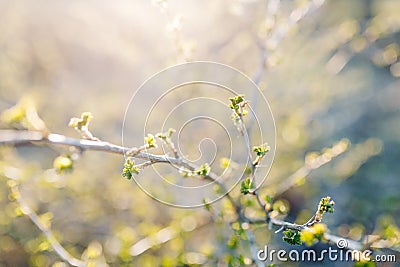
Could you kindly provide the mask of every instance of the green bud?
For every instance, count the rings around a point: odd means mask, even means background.
[[[254,183],[249,177],[247,178],[243,181],[242,180],[240,192],[245,195],[249,194],[254,187]]]
[[[69,155],[61,155],[63,156],[58,156],[53,162],[53,166],[57,173],[62,173],[71,171],[73,168],[73,161]]]
[[[75,118],[75,117],[70,119],[69,126],[74,128],[78,131],[83,131],[87,130],[90,122],[93,117],[93,115],[89,112],[83,112],[80,118]]]
[[[163,141],[167,141],[166,140],[171,138],[172,134],[176,132],[176,130],[172,128],[169,128],[167,132],[159,133],[156,134],[156,137],[163,140]]]
[[[211,168],[208,163],[206,163],[202,165],[201,164],[200,168],[199,168],[194,171],[196,175],[202,176],[204,177],[208,175],[211,170]]]
[[[127,178],[128,180],[132,178],[133,176],[133,174],[139,174],[140,170],[139,168],[135,166],[135,164],[134,160],[130,160],[129,157],[124,164],[124,167],[122,176]]]
[[[327,197],[321,199],[319,205],[318,212],[321,214],[328,212],[329,213],[333,213],[334,209],[333,207],[335,203],[332,199],[331,201],[331,197],[327,196]]]
[[[206,210],[209,211],[211,210],[211,204],[210,203],[207,199],[203,198],[203,203]]]
[[[264,157],[270,150],[270,146],[266,143],[263,144],[259,146],[255,146],[253,147],[253,151],[255,152],[257,156],[262,157]]]
[[[243,102],[244,100],[244,95],[237,95],[237,96],[230,98],[231,104],[230,103],[230,108],[234,110],[238,110],[239,108],[239,104]]]
[[[239,239],[237,235],[232,235],[230,239],[229,239],[227,243],[227,247],[230,249],[236,249],[238,247],[239,243]]]
[[[155,135],[149,134],[144,139],[147,146],[147,148],[157,148],[156,140],[154,136]]]

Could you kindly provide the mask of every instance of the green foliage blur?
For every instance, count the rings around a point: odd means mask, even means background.
[[[327,0],[321,7],[294,24],[276,46],[267,46],[265,62],[259,85],[271,105],[277,129],[277,151],[272,169],[259,194],[274,197],[273,212],[289,221],[304,223],[312,216],[321,197],[328,195],[335,199],[335,214],[324,217],[324,222],[333,233],[359,241],[376,238],[375,246],[399,248],[400,242],[400,163],[400,0]],[[220,62],[234,67],[255,78],[264,60],[259,42],[266,44],[271,28],[284,26],[292,12],[308,2],[283,0],[273,23],[266,19],[268,1],[157,1],[122,0],[117,2],[105,1],[42,1],[22,0],[18,1],[0,1],[0,104],[2,129],[30,127],[23,119],[31,108],[8,109],[21,100],[23,107],[34,106],[50,131],[78,138],[79,134],[67,125],[70,119],[88,110],[94,115],[90,125],[91,133],[102,140],[120,144],[124,111],[133,93],[149,76],[173,64],[189,60],[207,60]],[[226,222],[232,215],[232,208],[225,199],[206,207],[224,215],[214,219],[206,209],[180,209],[161,204],[142,192],[134,182],[121,177],[124,161],[123,156],[93,151],[81,153],[65,147],[36,145],[28,147],[0,147],[0,266],[69,266],[55,253],[43,234],[23,213],[20,206],[13,200],[9,181],[18,180],[21,194],[26,202],[52,230],[58,240],[72,256],[88,261],[93,266],[231,266],[252,265],[247,243],[240,238],[242,229],[251,227],[260,250],[266,244],[276,248],[286,247],[280,235],[264,226],[233,225],[233,233]],[[242,199],[248,214],[262,215],[252,201],[249,194]],[[144,137],[133,121],[128,126],[137,140],[137,146],[142,146]],[[310,175],[287,178],[303,166],[314,170]],[[310,266],[312,263],[285,263],[285,266]],[[347,151],[336,158],[332,156],[340,148]],[[315,159],[331,161],[322,167]],[[294,187],[281,193],[281,189],[293,183]],[[150,175],[145,168],[138,176]],[[296,235],[293,242],[299,244],[300,237]],[[233,194],[240,195],[240,184]],[[197,146],[186,151],[197,151]]]

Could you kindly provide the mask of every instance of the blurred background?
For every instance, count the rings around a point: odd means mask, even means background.
[[[0,110],[5,111],[24,98],[23,103],[34,103],[40,116],[51,131],[78,138],[79,134],[67,126],[70,118],[89,110],[94,116],[90,129],[96,137],[121,145],[121,130],[125,110],[131,96],[149,76],[174,64],[195,60],[215,61],[235,67],[255,80],[268,100],[275,118],[277,145],[274,164],[260,192],[275,197],[277,208],[288,221],[305,222],[314,212],[320,198],[329,195],[335,200],[335,213],[323,219],[333,233],[359,241],[380,236],[377,247],[400,247],[400,197],[400,148],[400,2],[395,0],[259,1],[251,0],[209,1],[141,1],[137,0],[105,1],[0,0]],[[231,258],[243,253],[246,260],[251,256],[246,241],[233,250],[226,245],[232,234],[225,222],[230,216],[215,220],[205,209],[180,209],[161,204],[145,194],[132,182],[121,177],[123,156],[87,150],[74,164],[74,172],[58,174],[52,170],[54,157],[71,152],[65,147],[32,146],[15,148],[0,147],[0,266],[67,266],[52,249],[42,232],[25,216],[10,195],[8,181],[17,177],[22,196],[28,205],[51,224],[53,232],[63,246],[76,258],[91,259],[94,266],[209,266],[241,266]],[[259,249],[268,244],[272,249],[287,248],[280,235],[262,226],[252,227]],[[212,206],[218,213],[230,209],[223,200]],[[281,266],[308,266],[312,263],[286,263]],[[349,266],[353,263],[325,263],[330,266]],[[256,207],[249,205],[249,214],[257,214]],[[10,128],[4,115],[1,128]],[[143,145],[143,140],[139,137],[136,145]],[[135,123],[127,125],[135,130]],[[316,249],[327,247],[321,243]],[[336,158],[333,153],[342,150]],[[378,266],[396,266],[388,263]]]

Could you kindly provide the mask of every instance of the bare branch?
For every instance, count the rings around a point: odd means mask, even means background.
[[[45,143],[51,145],[63,145],[76,147],[82,150],[93,150],[124,155],[129,151],[138,151],[129,156],[146,160],[152,163],[166,163],[183,167],[191,171],[197,170],[198,166],[184,161],[182,158],[170,157],[166,155],[157,155],[141,151],[135,148],[129,148],[98,140],[91,140],[71,138],[64,135],[53,133],[46,135],[39,131],[15,130],[0,130],[0,145],[28,145],[34,143]],[[218,178],[217,174],[211,172],[203,178],[217,184],[230,200],[237,210],[237,205],[228,193],[228,189],[221,183],[217,182]]]
[[[38,131],[12,130],[0,130],[0,145],[28,145],[31,143],[45,143],[53,145],[62,145],[73,146],[81,149],[82,150],[91,150],[100,151],[124,155],[133,149],[102,141],[101,141],[71,138],[60,134],[51,133],[46,136],[42,132]],[[150,161],[170,163],[173,164],[184,164],[181,160],[163,155],[156,155],[140,151],[140,152],[134,155],[135,158],[145,159]]]

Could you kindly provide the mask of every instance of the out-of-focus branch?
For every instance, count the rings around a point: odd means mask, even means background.
[[[312,158],[306,158],[305,164],[288,177],[281,180],[282,182],[277,185],[274,189],[273,195],[276,196],[280,195],[293,187],[302,179],[306,178],[310,173],[319,168],[327,164],[340,155],[347,151],[349,147],[350,143],[348,139],[342,139],[324,152],[317,156]]]
[[[279,8],[281,4],[281,0],[270,0],[268,3],[265,17],[261,27],[261,31],[254,37],[260,54],[259,57],[259,65],[254,76],[253,80],[256,85],[259,86],[262,80],[262,78],[268,66],[269,57],[274,54],[279,45],[288,34],[293,27],[308,15],[321,7],[326,0],[310,0],[306,2],[292,11],[285,22],[279,25],[276,23],[279,12]],[[254,92],[250,99],[254,114],[256,112],[258,97],[258,93]],[[251,118],[248,124],[248,132],[251,133],[254,126],[254,119]]]
[[[38,228],[45,236],[51,246],[60,257],[71,265],[73,266],[82,267],[86,266],[86,263],[74,257],[61,245],[52,232],[49,225],[46,225],[39,217],[24,201],[20,193],[17,185],[11,186],[11,189],[14,197],[20,206],[20,209],[22,213],[30,218],[30,219]]]
[[[320,7],[321,7],[325,0],[311,0],[293,10],[290,14],[286,22],[282,24],[278,27],[274,27],[272,32],[270,38],[267,39],[266,45],[268,48],[273,50],[277,48],[280,43],[287,35],[290,30],[298,23],[309,14],[315,11]],[[275,1],[278,2],[280,1]]]
[[[193,221],[193,226],[186,228],[177,229],[171,226],[168,226],[160,230],[152,236],[148,236],[138,241],[130,247],[130,251],[129,251],[132,256],[136,256],[140,255],[153,248],[161,245],[177,237],[183,233],[188,233],[194,231],[203,227],[207,225],[212,222],[211,217],[201,214],[195,217],[190,215],[183,218],[182,220],[188,220]]]
[[[168,6],[168,2],[164,0],[159,0],[154,2],[155,6],[159,8],[160,12],[164,14],[166,18],[167,24],[167,30],[173,33],[177,56],[179,61],[187,62],[191,59],[193,50],[193,45],[191,42],[184,40],[182,36],[181,26],[182,17],[178,15],[173,16],[170,11]]]

